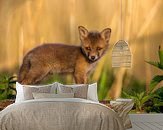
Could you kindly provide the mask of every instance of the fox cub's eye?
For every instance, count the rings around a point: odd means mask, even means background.
[[[85,49],[90,51],[92,49],[89,47],[85,47],[87,48]]]
[[[98,47],[97,46],[97,50],[99,51],[103,48]]]

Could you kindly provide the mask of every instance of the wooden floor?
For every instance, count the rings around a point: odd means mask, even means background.
[[[163,130],[163,114],[131,114],[129,115],[132,122],[132,126],[133,128],[127,130]]]

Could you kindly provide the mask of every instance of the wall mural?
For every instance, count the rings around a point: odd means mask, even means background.
[[[163,9],[163,0],[152,0],[134,1],[119,0],[115,1],[111,0],[97,0],[96,2],[93,0],[86,1],[78,0],[71,0],[67,1],[63,0],[13,0],[0,0],[0,100],[10,100],[14,101],[16,96],[16,80],[23,84],[50,84],[57,81],[63,84],[70,84],[97,83],[98,97],[99,100],[108,100],[120,98],[131,98],[135,100],[134,112],[162,112],[163,92],[162,71],[163,73],[163,38],[163,28],[162,23],[163,19],[162,15]],[[126,45],[123,45],[127,50],[132,52],[132,64],[130,69],[121,67],[122,60],[121,53],[118,50],[122,47],[115,43],[121,39],[126,41]],[[117,57],[111,54],[121,54]],[[118,66],[116,69],[111,66]],[[131,58],[131,54],[127,57]]]

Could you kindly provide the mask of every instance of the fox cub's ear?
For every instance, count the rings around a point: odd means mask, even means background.
[[[109,41],[111,33],[111,29],[109,28],[104,29],[101,33],[102,39],[103,37],[106,41],[106,43],[109,43]]]
[[[80,38],[82,40],[87,37],[88,33],[88,31],[85,27],[81,26],[78,27]]]

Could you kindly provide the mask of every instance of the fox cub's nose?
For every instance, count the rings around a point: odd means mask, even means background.
[[[91,60],[95,60],[95,56],[91,56]]]

